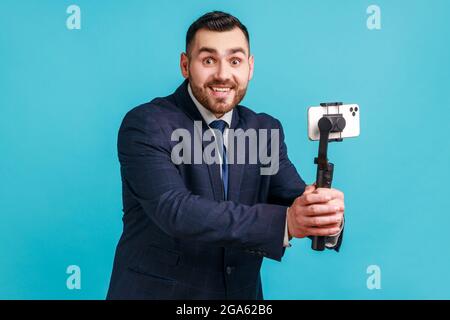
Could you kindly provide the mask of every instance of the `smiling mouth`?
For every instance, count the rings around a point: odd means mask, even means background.
[[[221,87],[209,86],[210,89],[215,92],[229,92],[231,89],[231,87]]]
[[[233,89],[230,87],[209,86],[208,86],[212,95],[216,97],[224,97],[228,96]]]

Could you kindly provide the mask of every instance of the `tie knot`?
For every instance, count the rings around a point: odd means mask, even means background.
[[[209,124],[210,127],[214,129],[220,130],[223,135],[224,131],[224,130],[227,125],[227,123],[223,120],[215,120]]]

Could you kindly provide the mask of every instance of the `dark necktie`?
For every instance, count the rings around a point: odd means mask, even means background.
[[[228,188],[228,170],[226,153],[226,149],[224,145],[223,133],[227,125],[227,124],[224,120],[215,120],[208,125],[212,128],[219,130],[222,134],[222,146],[219,145],[219,150],[221,155],[222,161],[222,179],[224,191],[224,199],[227,200]],[[220,139],[216,139],[217,140],[220,144]]]

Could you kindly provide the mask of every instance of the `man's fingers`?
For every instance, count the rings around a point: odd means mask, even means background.
[[[307,227],[323,227],[321,228],[327,227],[331,228],[332,227],[339,227],[341,224],[343,218],[343,214],[339,213],[336,214],[324,216],[316,216],[312,217],[308,216],[303,217],[303,224]]]
[[[343,200],[341,199],[334,199],[326,203],[328,205],[333,205],[339,207],[340,207],[341,210],[339,211],[344,211],[345,209],[345,205]]]
[[[313,193],[316,194],[328,195],[332,197],[333,198],[341,199],[344,200],[344,194],[342,191],[332,188],[316,188]]]
[[[341,228],[336,227],[328,228],[312,228],[314,227],[306,229],[306,233],[310,236],[331,236],[336,234],[339,233],[340,229]]]
[[[331,196],[322,194],[310,193],[306,194],[302,194],[304,195],[299,199],[299,204],[304,206],[316,203],[325,203],[331,200],[332,199]]]
[[[304,212],[306,216],[317,216],[330,214],[334,214],[337,212],[342,211],[345,209],[341,206],[332,205],[324,204],[311,204],[313,205],[309,205],[304,208]]]
[[[316,186],[314,182],[313,184],[309,185],[307,185],[303,194],[309,194],[316,190]]]

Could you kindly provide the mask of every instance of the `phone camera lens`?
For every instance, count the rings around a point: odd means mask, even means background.
[[[356,113],[354,112],[352,112],[352,114],[354,117]]]
[[[353,112],[353,107],[350,107],[350,112]]]
[[[358,107],[355,107],[355,112],[358,111]]]

